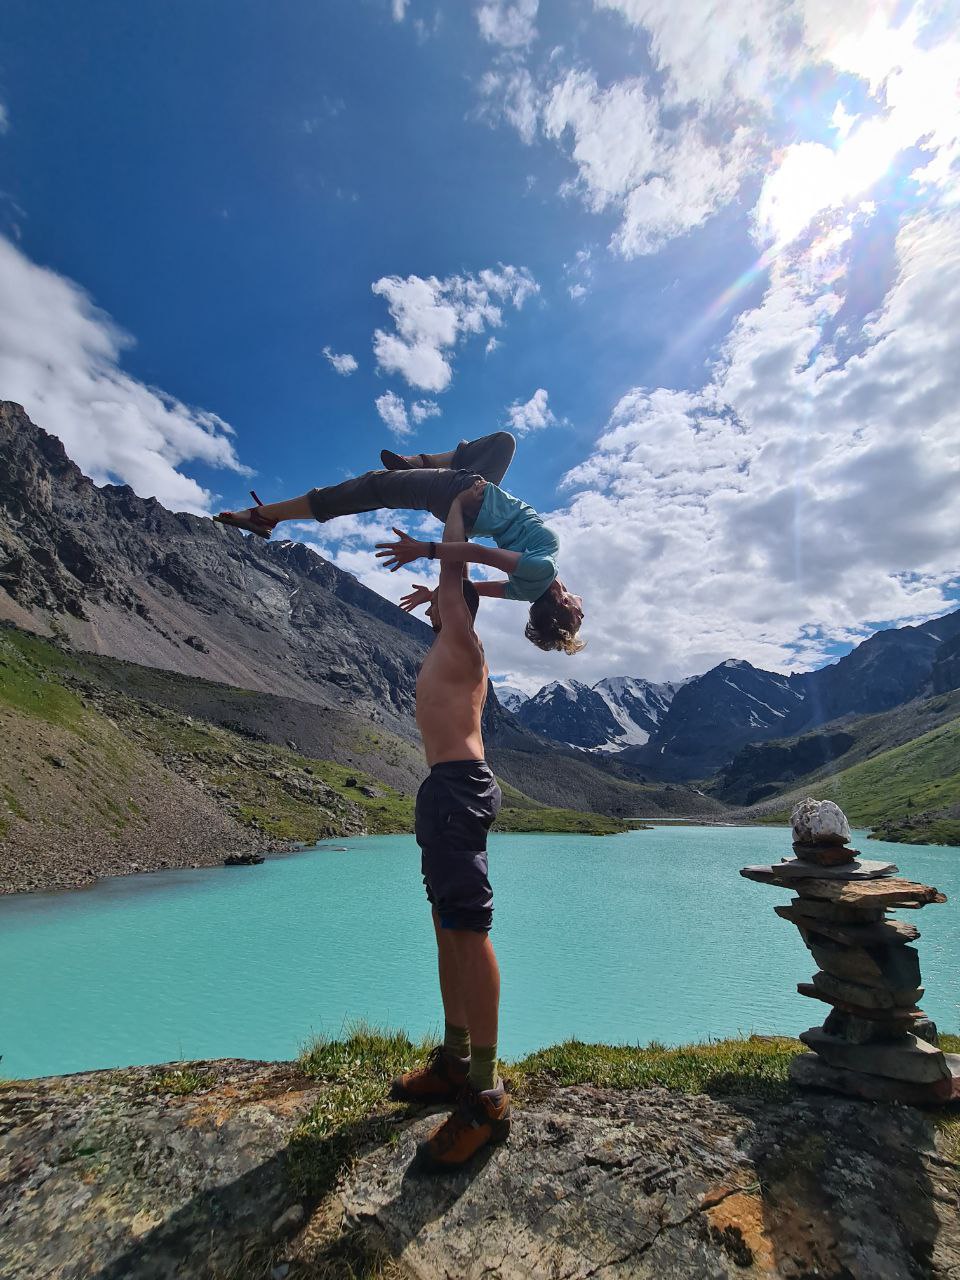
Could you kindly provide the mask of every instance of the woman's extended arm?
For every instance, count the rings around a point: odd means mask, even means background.
[[[513,572],[522,557],[518,552],[466,542],[436,542],[432,544],[435,559],[487,564],[508,574]],[[431,543],[412,538],[401,530],[394,528],[399,540],[395,543],[377,544],[376,557],[384,561],[384,566],[394,572],[401,567],[417,559],[430,556]]]

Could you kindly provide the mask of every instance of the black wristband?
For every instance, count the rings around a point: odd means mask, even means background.
[[[429,559],[436,559],[436,543],[433,541],[429,541]]]

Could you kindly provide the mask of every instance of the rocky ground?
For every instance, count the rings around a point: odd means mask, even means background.
[[[202,1062],[16,1082],[0,1087],[0,1275],[9,1280],[151,1280],[292,1277],[548,1280],[760,1277],[901,1280],[960,1276],[960,1150],[955,1122],[916,1110],[787,1093],[780,1097],[691,1095],[660,1088],[562,1087],[546,1078],[522,1080],[511,1143],[457,1176],[432,1178],[418,1172],[411,1159],[434,1118],[367,1099],[350,1043],[322,1079],[304,1063]]]

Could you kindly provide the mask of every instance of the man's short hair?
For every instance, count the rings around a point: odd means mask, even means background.
[[[475,620],[479,604],[480,597],[476,587],[470,580],[464,579],[462,584],[463,590],[463,595],[472,619]]]

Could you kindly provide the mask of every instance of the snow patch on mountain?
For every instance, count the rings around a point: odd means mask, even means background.
[[[576,680],[563,680],[551,682],[517,708],[517,714],[526,727],[567,745],[594,752],[610,753],[645,744],[664,716],[681,682],[656,684],[637,677],[617,676],[603,679],[592,687]]]
[[[517,687],[506,683],[494,683],[494,690],[500,703],[508,710],[515,713],[528,699],[528,695]]]

